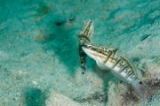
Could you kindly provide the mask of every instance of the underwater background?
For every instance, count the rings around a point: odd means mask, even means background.
[[[0,106],[160,106],[160,27],[160,0],[0,0],[0,82]],[[149,99],[141,100],[135,100],[132,96],[125,93],[129,91],[129,85],[121,81],[109,71],[102,71],[98,69],[94,60],[88,57],[87,60],[85,78],[82,76],[81,71],[78,54],[78,39],[77,34],[81,31],[84,21],[89,19],[93,20],[94,32],[91,38],[91,42],[106,48],[118,48],[118,56],[124,56],[129,58],[136,69],[140,78],[151,84],[150,86],[155,91],[154,95],[150,95]]]

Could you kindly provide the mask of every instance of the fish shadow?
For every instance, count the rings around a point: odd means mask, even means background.
[[[53,52],[53,54],[51,58],[55,58],[56,61],[58,59],[59,62],[58,63],[63,64],[65,68],[70,74],[72,76],[74,76],[75,72],[78,66],[79,67],[80,67],[79,63],[78,50],[78,37],[76,36],[78,31],[76,29],[75,25],[72,23],[75,21],[69,22],[62,20],[57,22],[56,19],[54,20],[49,20],[47,24],[46,29],[44,29],[41,31],[41,35],[40,35],[36,37],[36,41],[42,45],[42,49],[46,52],[48,51]],[[78,29],[80,29],[79,27]],[[58,65],[60,64],[56,64]]]
[[[95,102],[97,102],[104,105],[105,106],[107,105],[108,99],[108,95],[109,97],[108,93],[108,89],[110,85],[109,86],[110,81],[112,82],[119,83],[119,80],[112,74],[110,70],[100,70],[97,66],[96,62],[92,59],[90,58],[91,57],[87,58],[87,67],[91,69],[93,73],[95,73],[99,78],[103,80],[103,90],[102,92],[96,91],[91,95],[90,95],[86,98],[76,98],[74,99],[77,103],[78,102],[82,103],[87,102],[92,104],[92,102],[95,106]]]

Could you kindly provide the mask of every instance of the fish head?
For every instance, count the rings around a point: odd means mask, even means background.
[[[82,49],[86,54],[97,62],[99,63],[103,63],[104,62],[106,58],[105,49],[99,46],[94,45],[90,44],[86,44],[82,46]]]

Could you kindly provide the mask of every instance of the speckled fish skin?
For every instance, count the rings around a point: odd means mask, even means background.
[[[89,21],[84,22],[84,24],[82,28],[82,29],[78,35],[79,39],[79,57],[80,63],[82,70],[82,74],[84,74],[86,69],[85,63],[86,65],[86,59],[87,55],[86,54],[82,49],[82,45],[86,44],[90,42],[90,40],[89,40],[93,32],[93,24],[91,20],[87,20]]]

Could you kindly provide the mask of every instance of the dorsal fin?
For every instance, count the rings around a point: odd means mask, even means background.
[[[133,73],[138,77],[137,73],[136,72],[134,67],[130,61],[127,57],[123,57],[121,56],[122,59],[127,62],[127,63],[132,70]]]
[[[114,49],[112,52],[114,53],[112,54],[114,58],[118,51],[118,47],[117,49]]]

